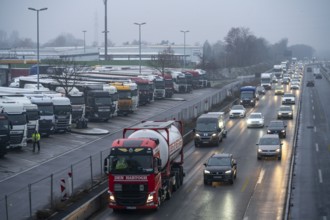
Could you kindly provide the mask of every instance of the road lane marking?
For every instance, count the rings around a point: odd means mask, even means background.
[[[319,150],[319,147],[317,143],[315,144],[316,152],[320,151]]]
[[[322,172],[320,169],[318,170],[319,178],[320,183],[323,183]]]
[[[327,217],[325,216],[322,217],[323,220],[327,220]]]
[[[257,183],[257,184],[261,184],[265,171],[266,170],[261,170]]]
[[[312,110],[314,110],[314,106],[312,106]]]
[[[311,103],[313,103],[313,99],[312,98]]]
[[[244,192],[249,182],[249,178],[245,178],[247,179],[245,180],[241,190],[241,192]]]
[[[313,119],[315,120],[315,115],[313,115]]]
[[[314,128],[314,129],[315,134],[317,130],[316,129],[316,125]]]
[[[248,220],[248,217],[247,216],[242,219],[244,220]]]

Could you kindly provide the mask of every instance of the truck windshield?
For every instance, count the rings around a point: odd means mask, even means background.
[[[118,101],[118,93],[114,94],[111,94],[110,96],[113,102],[114,101]]]
[[[177,78],[177,84],[187,84],[187,82],[186,78]]]
[[[242,92],[241,95],[241,99],[253,99],[253,92]]]
[[[208,131],[215,131],[217,128],[217,124],[215,120],[213,119],[208,119],[204,118],[206,119],[201,119],[197,121],[196,128],[197,131],[205,132]]]
[[[71,106],[67,105],[59,106],[55,106],[54,104],[54,114],[58,115],[62,115],[67,116],[65,115],[70,115],[71,111]]]
[[[165,87],[165,82],[163,81],[155,81],[155,87],[158,89],[164,89]]]
[[[38,105],[39,114],[43,116],[47,116],[54,115],[54,112],[53,105],[40,105],[40,106]]]
[[[26,113],[29,120],[38,120],[39,118],[39,112],[36,108],[35,110],[27,110]]]
[[[109,106],[111,104],[111,100],[110,97],[95,97],[95,105],[105,105]]]
[[[269,78],[262,78],[261,81],[261,83],[270,83],[271,81],[271,79]]]
[[[85,104],[84,97],[82,96],[73,96],[69,97],[69,98],[72,105],[81,105]]]
[[[129,91],[118,91],[119,100],[120,99],[131,99],[131,92]]]
[[[152,156],[150,155],[142,155],[138,154],[140,155],[111,155],[110,158],[110,171],[111,173],[130,174],[134,173],[135,174],[139,174],[152,173],[153,171],[152,160]]]
[[[7,120],[0,120],[0,131],[8,131],[9,123]]]
[[[8,117],[12,124],[13,125],[23,125],[27,124],[26,116],[25,112],[24,114],[8,114]]]

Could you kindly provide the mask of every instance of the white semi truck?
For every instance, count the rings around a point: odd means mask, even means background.
[[[26,113],[26,110],[24,109],[24,105],[21,103],[4,99],[0,99],[0,108],[2,108],[3,113],[7,114],[8,118],[12,125],[12,129],[10,131],[10,148],[19,148],[26,147],[27,145],[27,125],[28,121]]]

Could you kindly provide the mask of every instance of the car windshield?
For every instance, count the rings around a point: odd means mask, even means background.
[[[229,157],[211,157],[208,162],[207,165],[210,166],[229,166],[231,165],[231,161]]]
[[[242,110],[245,108],[241,105],[234,105],[233,107],[232,105],[232,110]]]
[[[289,106],[281,106],[280,109],[280,111],[291,111],[291,107]]]
[[[270,122],[269,127],[284,127],[283,122],[279,122],[281,121],[277,122]]]
[[[279,139],[277,138],[268,138],[264,137],[266,138],[261,138],[259,142],[259,145],[279,145],[280,143]]]
[[[250,118],[257,119],[262,118],[261,114],[252,114],[248,117]]]

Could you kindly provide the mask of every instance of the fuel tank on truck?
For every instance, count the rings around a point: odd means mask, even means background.
[[[169,142],[168,142],[170,146],[168,146],[167,141],[167,134],[165,130],[156,130],[158,131],[148,129],[144,129],[136,131],[130,135],[129,136],[128,138],[154,138],[159,140],[159,146],[160,156],[162,168],[163,169],[169,161],[172,162],[179,154],[183,146],[183,141],[182,136],[180,132],[176,126],[173,125],[168,129],[169,133]]]

